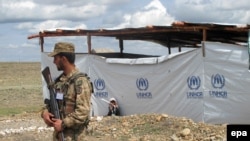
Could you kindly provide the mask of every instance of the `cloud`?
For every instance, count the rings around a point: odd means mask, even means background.
[[[29,28],[33,27],[33,23],[31,22],[23,22],[25,23],[21,23],[16,26],[16,29],[21,29],[19,30],[24,29],[31,29]]]
[[[216,6],[214,7],[217,7],[219,9],[230,10],[247,10],[247,12],[250,8],[249,0],[236,0],[238,1],[232,0],[219,0],[217,1],[215,0],[211,2]]]
[[[175,19],[175,18],[168,14],[166,9],[159,0],[153,0],[141,10],[140,9],[137,11],[131,14],[126,14],[123,16],[124,20],[125,21],[116,27],[116,28],[133,27],[144,27],[148,25],[170,25]]]
[[[73,7],[86,4],[91,3],[93,3],[97,5],[111,4],[112,5],[120,4],[129,2],[132,0],[83,0],[85,1],[81,0],[71,0],[73,1],[66,0],[32,0],[36,3],[40,5],[55,5],[66,4],[70,7]]]
[[[249,0],[238,0],[237,2],[232,0],[226,0],[228,1],[222,0],[175,0],[175,14],[177,19],[182,21],[193,22],[211,22],[232,23],[243,23],[241,24],[249,23],[250,15],[245,13],[250,13],[250,9]]]
[[[106,4],[110,4],[114,5],[119,4],[130,2],[132,0],[93,0],[95,1],[102,2],[100,3]]]
[[[1,13],[0,22],[12,21],[11,22],[15,21],[15,19],[20,19],[26,17],[30,17],[31,13],[28,12],[31,11],[36,8],[36,4],[30,1],[19,1],[13,0],[15,1],[9,1],[1,2],[1,8],[0,15]]]
[[[0,15],[1,13],[0,22],[4,23],[13,22],[28,22],[32,21],[53,20],[61,20],[61,19],[74,21],[78,21],[85,20],[89,18],[92,18],[97,17],[105,13],[106,7],[105,5],[101,5],[90,2],[81,1],[75,1],[79,5],[74,4],[76,5],[71,4],[71,2],[67,1],[67,3],[57,4],[58,5],[43,3],[44,4],[34,3],[39,1],[32,1],[28,0],[24,1],[12,0],[11,1],[7,1],[0,3],[1,8]]]
[[[10,44],[6,47],[9,48],[18,48],[19,46],[15,44]]]
[[[70,21],[62,20],[47,20],[49,21],[42,22],[33,26],[37,29],[43,30],[48,29],[68,28],[70,28],[79,29],[77,28],[86,29],[87,27],[87,26],[83,24],[78,24],[80,23]]]
[[[11,53],[17,53],[21,48],[25,52],[34,52],[34,50],[39,52],[39,48],[35,50],[39,45],[38,39],[32,40],[27,40],[27,36],[33,34],[37,34],[40,30],[62,28],[79,28],[86,29],[109,28],[143,27],[150,25],[160,25],[165,26],[170,24],[176,20],[201,23],[202,22],[239,23],[245,24],[250,22],[250,7],[249,0],[172,0],[174,1],[168,0],[71,0],[73,1],[65,0],[0,0],[0,24],[1,30],[0,37],[1,41],[0,46],[2,48],[11,49]],[[73,37],[67,38],[62,37],[58,38],[51,38],[45,42],[45,48],[50,50],[56,40],[61,40],[74,41],[82,49],[86,49],[86,39],[81,37]],[[100,47],[112,46],[117,47],[117,41],[110,41],[106,39],[100,40],[95,40],[93,37],[93,46]],[[135,48],[130,49],[136,51]],[[137,42],[133,47],[138,44]],[[10,55],[6,55],[8,58]]]
[[[53,30],[62,28],[67,29],[87,29],[87,27],[86,25],[81,23],[82,22],[76,22],[64,20],[48,20],[46,21],[37,23],[29,22],[21,23],[16,26],[17,29],[24,29],[28,30],[29,33],[36,33],[40,31],[47,30]]]
[[[35,45],[28,43],[24,43],[20,46],[23,48],[36,48],[37,50],[37,46],[33,46]]]
[[[0,17],[0,22],[10,22],[17,21],[22,22],[15,28],[20,29],[27,29],[31,32],[37,31],[41,29],[62,28],[70,27],[73,28],[87,28],[86,24],[89,25],[93,28],[118,27],[120,28],[125,27],[134,27],[150,25],[169,25],[175,19],[168,14],[166,9],[159,0],[154,0],[152,1],[141,9],[136,9],[137,11],[130,13],[132,11],[121,10],[120,8],[114,9],[116,5],[123,3],[129,2],[131,0],[123,0],[119,1],[113,0],[103,0],[99,1],[95,0],[94,1],[88,0],[87,1],[75,0],[72,3],[64,0],[60,1],[60,0],[49,1],[49,0],[40,1],[36,0],[32,1],[22,1],[22,5],[19,1],[14,0],[4,4],[5,9],[13,12],[6,14],[1,18]],[[58,5],[61,1],[62,5]],[[20,10],[19,14],[15,14]],[[94,25],[88,23],[96,23]],[[106,15],[103,17],[100,15]],[[96,3],[99,2],[99,4]]]

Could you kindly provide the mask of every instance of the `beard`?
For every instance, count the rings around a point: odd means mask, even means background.
[[[60,61],[57,66],[57,70],[59,71],[63,71],[64,70],[64,66],[62,62]]]

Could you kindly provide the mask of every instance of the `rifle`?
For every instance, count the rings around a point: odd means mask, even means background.
[[[45,104],[47,104],[49,108],[50,106],[50,111],[54,116],[57,119],[61,119],[60,116],[60,114],[57,100],[56,99],[56,95],[55,91],[53,87],[51,87],[51,85],[53,82],[51,76],[50,70],[48,66],[42,71],[42,74],[47,84],[49,91],[50,95],[50,99],[45,99]],[[59,139],[60,137],[62,141],[64,141],[64,136],[63,132],[60,132],[59,135]]]

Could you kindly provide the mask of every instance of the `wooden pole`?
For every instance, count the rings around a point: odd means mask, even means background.
[[[123,57],[123,51],[124,47],[123,44],[123,40],[121,39],[119,39],[119,43],[120,51],[120,57]]]
[[[181,46],[179,46],[178,49],[179,52],[181,52]]]
[[[248,31],[248,46],[249,60],[249,71],[250,69],[250,28]]]
[[[41,34],[43,33],[39,32],[39,38],[40,36],[39,40],[40,48],[41,52],[44,52],[44,38]]]
[[[168,36],[167,41],[168,53],[171,54],[171,49],[170,40]]]
[[[207,38],[207,34],[206,29],[203,29],[203,34],[202,45],[202,49],[203,57],[205,57],[205,42]]]
[[[87,35],[87,39],[88,49],[88,53],[91,54],[91,36],[88,32]]]

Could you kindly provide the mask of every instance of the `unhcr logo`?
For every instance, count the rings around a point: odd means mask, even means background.
[[[199,76],[190,76],[192,77],[188,77],[187,81],[188,87],[192,90],[198,90],[201,84],[201,81]]]
[[[136,82],[137,88],[142,91],[143,90],[144,91],[148,89],[148,80],[145,78],[146,79],[142,78],[138,78]]]
[[[187,98],[190,99],[198,99],[203,98],[203,93],[202,91],[198,91],[199,87],[200,89],[201,84],[201,80],[199,76],[189,76],[187,79],[187,84],[190,90],[190,91],[187,92]]]
[[[138,99],[151,99],[152,97],[152,93],[150,92],[145,91],[148,89],[149,85],[149,83],[147,79],[145,78],[139,78],[136,80],[136,84],[137,88],[141,91],[140,92],[136,93],[136,95]]]
[[[99,90],[104,90],[105,88],[105,84],[104,80],[99,78],[100,79],[95,79],[94,84],[96,89]]]
[[[103,91],[105,88],[105,83],[103,79],[97,78],[99,79],[95,79],[94,81],[94,85],[97,91],[94,93],[94,96],[98,98],[107,98],[108,96],[108,92]]]
[[[225,83],[225,79],[223,75],[217,74],[216,75],[212,75],[211,78],[211,83],[214,88],[217,88],[222,89],[224,87]]]
[[[219,98],[227,98],[227,91],[222,90],[222,89],[225,85],[225,78],[224,76],[219,74],[214,74],[216,75],[212,75],[211,78],[211,85],[217,90],[213,90],[209,91],[209,93],[210,97]]]

